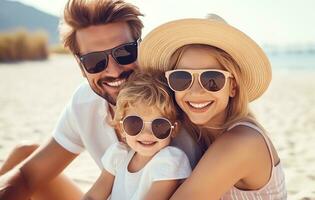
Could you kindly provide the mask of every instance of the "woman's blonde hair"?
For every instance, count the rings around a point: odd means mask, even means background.
[[[73,54],[79,54],[79,48],[76,39],[76,31],[80,29],[88,27],[94,25],[104,25],[109,23],[122,22],[126,22],[129,27],[133,37],[135,40],[141,37],[141,32],[143,25],[139,17],[143,16],[137,7],[133,5],[122,0],[68,0],[64,10],[64,15],[60,22],[60,33],[62,41],[65,47],[70,49]]]
[[[118,127],[120,121],[125,117],[127,109],[131,107],[138,106],[143,106],[155,108],[159,109],[159,110],[163,116],[170,120],[172,124],[176,123],[179,116],[179,111],[178,107],[175,103],[174,98],[174,93],[170,90],[164,77],[161,72],[154,71],[140,71],[136,70],[128,79],[121,89],[117,98],[117,101],[114,119],[113,120],[112,125]],[[175,127],[175,133],[178,128]]]
[[[199,127],[195,125],[191,122],[186,115],[184,124],[191,127],[189,132],[192,133],[193,137],[199,141],[202,139],[206,146],[210,145],[214,138],[208,133],[214,129],[222,133],[225,131],[233,124],[240,121],[246,121],[251,122],[255,124],[260,128],[264,130],[260,124],[256,120],[254,116],[249,109],[249,102],[248,95],[243,82],[241,70],[239,66],[231,56],[223,50],[216,47],[207,45],[199,44],[189,44],[191,45],[186,45],[178,49],[173,55],[170,61],[170,67],[177,68],[180,60],[183,54],[187,49],[195,47],[196,48],[201,48],[208,49],[211,54],[219,63],[219,64],[233,75],[233,81],[235,81],[235,96],[230,98],[227,106],[225,122],[219,127],[208,127],[210,126]]]

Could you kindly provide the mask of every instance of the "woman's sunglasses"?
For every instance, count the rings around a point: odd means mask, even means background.
[[[222,70],[209,69],[203,70],[190,70],[178,69],[176,70],[167,71],[166,70],[165,75],[167,79],[169,87],[174,91],[184,91],[188,89],[192,86],[194,79],[194,74],[197,74],[199,83],[204,89],[210,92],[215,92],[219,91],[225,87],[226,82],[227,78],[232,77],[233,77],[230,72]]]
[[[131,116],[126,116],[123,120],[119,121],[122,126],[124,132],[131,136],[135,136],[139,134],[144,128],[145,124],[151,124],[151,130],[154,136],[159,139],[165,139],[170,136],[171,132],[174,127],[168,119],[164,118],[157,118],[152,121],[146,122],[148,121],[144,121],[141,117],[134,115],[129,115]]]
[[[107,68],[109,59],[109,55],[111,55],[118,64],[123,65],[127,65],[132,63],[136,61],[138,52],[138,43],[139,43],[141,39],[137,39],[139,40],[133,42],[127,43],[114,47],[114,48],[102,51],[92,52],[81,56],[77,55],[80,61],[87,72],[92,74],[101,72]]]

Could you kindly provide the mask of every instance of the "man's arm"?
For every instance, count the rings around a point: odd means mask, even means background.
[[[29,199],[32,194],[37,188],[46,184],[54,178],[63,171],[63,170],[77,155],[70,152],[65,149],[61,146],[52,138],[48,143],[40,147],[36,151],[33,155],[29,158],[19,167],[11,171],[11,172],[0,177],[0,200],[25,200]]]

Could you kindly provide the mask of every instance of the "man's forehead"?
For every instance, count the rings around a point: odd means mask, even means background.
[[[112,23],[104,25],[89,26],[89,27],[81,29],[76,32],[76,38],[81,54],[82,54],[94,51],[101,51],[107,49],[109,49],[124,43],[133,41],[132,35],[129,27],[127,23],[123,22],[116,23]]]

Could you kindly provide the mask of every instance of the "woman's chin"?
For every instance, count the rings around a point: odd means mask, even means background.
[[[199,126],[201,126],[206,125],[209,121],[209,119],[205,119],[205,117],[200,117],[202,116],[198,117],[195,117],[189,116],[190,121],[195,124]]]

